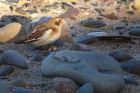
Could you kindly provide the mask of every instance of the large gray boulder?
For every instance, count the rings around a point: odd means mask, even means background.
[[[105,54],[94,52],[76,51],[69,51],[63,50],[65,51],[60,51],[52,54],[47,57],[43,62],[41,66],[41,71],[42,75],[49,77],[65,77],[70,78],[76,82],[80,84],[84,84],[88,82],[89,82],[93,85],[95,93],[119,93],[122,89],[124,86],[124,81],[122,76],[114,73],[122,73],[122,70],[119,63],[109,56]]]

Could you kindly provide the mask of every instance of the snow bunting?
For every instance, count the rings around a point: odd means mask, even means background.
[[[50,19],[47,23],[44,23],[34,28],[33,32],[28,36],[24,39],[20,41],[18,41],[14,44],[21,44],[30,43],[34,45],[35,47],[39,47],[45,45],[47,45],[53,43],[60,37],[62,29],[64,23],[64,19],[63,18],[59,18],[58,17]]]

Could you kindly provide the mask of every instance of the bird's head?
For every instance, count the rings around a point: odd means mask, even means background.
[[[63,18],[53,18],[48,21],[50,22],[48,22],[50,27],[55,28],[59,28],[63,26],[65,22]]]

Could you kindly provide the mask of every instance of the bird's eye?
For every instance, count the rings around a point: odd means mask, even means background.
[[[58,27],[60,23],[61,22],[57,21],[56,20],[55,25],[58,25]]]

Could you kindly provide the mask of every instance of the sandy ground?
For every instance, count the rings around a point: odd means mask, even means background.
[[[19,19],[18,22],[22,23],[24,26],[29,20],[33,20],[36,18],[32,17],[35,15],[40,16],[53,16],[51,17],[57,16],[66,11],[66,9],[64,9],[59,5],[62,1],[66,2],[74,7],[79,9],[80,13],[78,17],[77,16],[75,20],[66,19],[66,23],[64,28],[69,32],[69,35],[74,34],[77,36],[93,31],[104,31],[109,33],[110,34],[119,34],[119,32],[126,34],[128,33],[128,29],[132,26],[136,26],[139,25],[140,20],[139,16],[140,12],[139,10],[136,11],[131,8],[130,4],[126,4],[120,3],[122,4],[117,4],[117,2],[113,0],[106,0],[109,2],[105,3],[101,3],[102,0],[100,2],[93,0],[89,0],[89,2],[83,2],[85,1],[79,2],[77,0],[77,3],[73,5],[71,4],[71,0],[65,1],[67,0],[60,0],[56,1],[60,3],[58,3],[58,8],[53,8],[57,6],[55,5],[50,7],[48,11],[43,13],[42,12],[38,12],[34,14],[30,14],[26,13],[22,14],[18,12],[14,12],[16,10],[10,11],[9,6],[13,5],[16,6],[21,7],[21,5],[17,3],[2,3],[1,1],[3,0],[0,0],[0,16],[2,19],[4,16],[13,15],[25,16],[27,18],[23,19]],[[52,79],[42,77],[40,73],[40,68],[41,62],[37,62],[31,61],[30,60],[34,51],[28,51],[26,45],[5,44],[0,44],[0,49],[5,50],[9,49],[13,49],[19,52],[27,57],[29,61],[29,69],[25,70],[17,68],[16,68],[15,72],[8,76],[7,76],[6,80],[10,83],[17,78],[23,78],[29,85],[28,87],[35,90],[41,91],[41,93],[45,93],[45,90],[44,90],[37,86],[30,86],[33,85],[39,84],[43,82],[47,82]],[[138,41],[134,41],[139,43],[127,42],[116,42],[109,40],[107,41],[96,41],[90,44],[80,44],[81,47],[85,50],[96,51],[100,51],[106,53],[110,53],[111,51],[118,50],[122,49],[127,51],[136,58],[140,58],[140,42]],[[79,25],[78,23],[82,20],[89,18],[92,18],[97,19],[98,17],[102,17],[98,12],[97,10],[101,11],[105,14],[106,14],[114,13],[118,18],[119,19],[113,20],[109,18],[105,18],[101,19],[108,25],[102,28],[87,28]],[[126,85],[124,91],[121,93],[139,93],[140,89],[140,86],[128,85]],[[60,47],[59,50],[66,49],[70,49],[69,45],[70,45],[67,40],[64,39],[68,36],[62,38],[62,40],[69,46]],[[121,22],[125,19],[127,19],[129,25],[125,25],[125,22]],[[119,31],[114,28],[116,27],[124,27],[123,29],[119,30]],[[139,84],[140,84],[140,80],[139,76],[136,76],[136,78]],[[127,13],[127,11],[131,11],[135,13],[132,15]],[[4,25],[10,22],[11,21],[7,21],[3,22],[3,26]],[[11,89],[13,89],[13,87],[11,84]],[[119,8],[121,9],[117,10],[115,10]],[[65,32],[62,33],[65,34]],[[25,9],[27,8],[22,8]],[[5,19],[7,18],[6,16]]]

